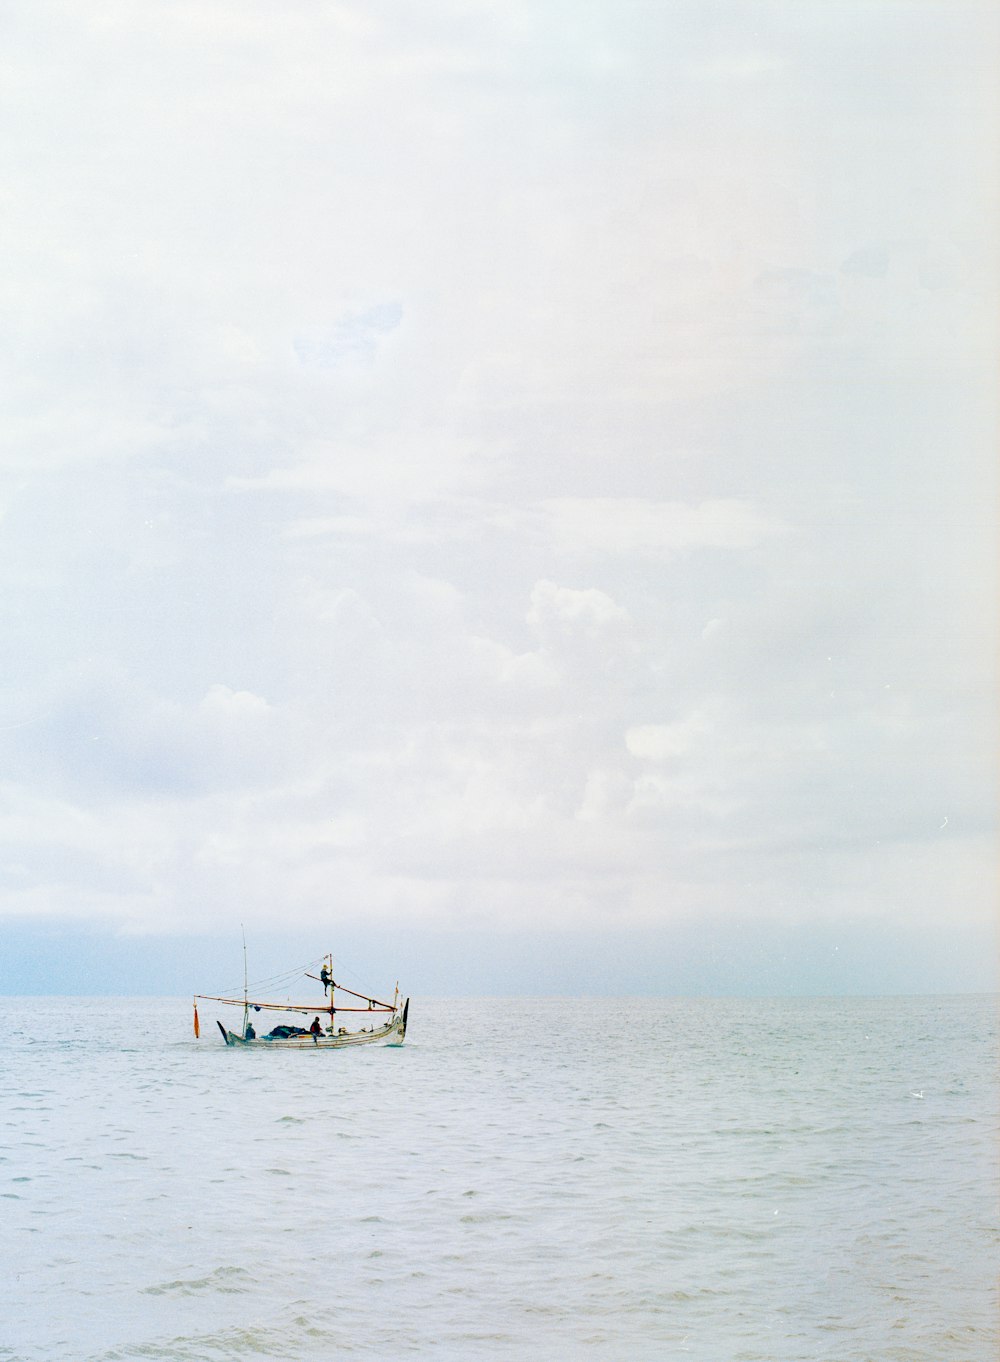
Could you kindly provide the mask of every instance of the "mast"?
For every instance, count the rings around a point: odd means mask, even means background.
[[[241,928],[243,943],[244,965],[244,1008],[242,1032],[242,1036],[246,1037],[248,1021],[248,983],[247,960],[247,952],[244,926],[241,923]]]

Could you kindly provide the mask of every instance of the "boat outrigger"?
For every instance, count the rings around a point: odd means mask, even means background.
[[[352,990],[334,981],[332,956],[326,955],[317,975],[307,967],[298,972],[322,984],[324,992],[323,1004],[251,1000],[245,977],[243,998],[194,994],[194,1035],[199,1037],[198,1001],[210,1001],[242,1009],[242,1029],[235,1031],[216,1021],[226,1046],[301,1049],[337,1049],[369,1044],[381,1044],[398,1047],[404,1043],[407,1025],[409,999],[401,1000],[397,983],[393,1003],[388,1003]],[[312,1025],[301,1026],[291,1022],[280,1023],[265,1034],[258,1036],[251,1017],[251,1012],[276,1012],[294,1015],[313,1014]],[[364,1014],[372,1018],[371,1025],[354,1030],[337,1023],[343,1013]],[[337,1000],[337,993],[346,995],[364,1005],[345,1005]]]

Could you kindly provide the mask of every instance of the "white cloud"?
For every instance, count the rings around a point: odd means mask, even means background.
[[[544,504],[556,550],[566,553],[598,553],[659,558],[703,548],[729,550],[751,549],[770,537],[788,532],[776,519],[762,514],[752,505],[734,500],[709,500],[696,505],[626,498],[562,498]]]
[[[995,678],[986,639],[994,636],[993,577],[995,205],[986,188],[996,135],[985,28],[967,7],[880,8],[861,29],[834,5],[756,16],[598,3],[567,27],[561,8],[522,4],[396,8],[254,1],[81,7],[13,0],[5,52],[5,112],[19,134],[7,163],[0,318],[4,508],[0,555],[0,711],[9,871],[0,910],[191,927],[237,912],[264,920],[280,899],[322,918],[332,882],[357,911],[431,921],[654,923],[681,912],[812,915],[862,903],[867,914],[933,916],[933,896],[986,900]]]
[[[532,690],[545,690],[557,687],[560,675],[551,660],[535,652],[512,654],[508,650],[503,650],[499,677],[501,685],[518,689],[522,687]]]
[[[625,745],[632,756],[648,761],[661,762],[683,756],[691,751],[701,737],[711,732],[713,725],[708,715],[702,711],[696,711],[682,721],[671,724],[640,725],[629,728],[625,735]]]
[[[527,617],[529,625],[543,643],[551,644],[576,638],[584,638],[591,641],[629,631],[632,622],[627,612],[606,593],[594,588],[577,589],[560,586],[551,581],[543,580],[534,585],[531,596],[531,605]]]
[[[785,68],[786,62],[775,54],[752,50],[737,53],[721,54],[704,65],[698,73],[712,79],[742,81],[774,76]]]
[[[283,528],[283,536],[289,539],[306,539],[331,536],[357,536],[370,535],[378,531],[378,522],[368,515],[341,515],[339,516],[311,517],[293,521]]]

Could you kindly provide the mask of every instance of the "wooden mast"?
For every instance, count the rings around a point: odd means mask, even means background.
[[[245,935],[245,927],[241,923],[241,929],[243,945],[244,963],[244,1003],[243,1022],[241,1034],[241,1038],[245,1039],[246,1035],[249,1015],[248,990],[247,949]]]

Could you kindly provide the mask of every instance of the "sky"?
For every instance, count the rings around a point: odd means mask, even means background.
[[[975,0],[697,0],[430,0],[418,6],[387,0],[9,0],[0,15],[0,241],[0,993],[204,992],[242,972],[241,927],[261,977],[331,950],[373,986],[402,975],[411,993],[882,993],[989,990],[997,985],[997,14]]]

